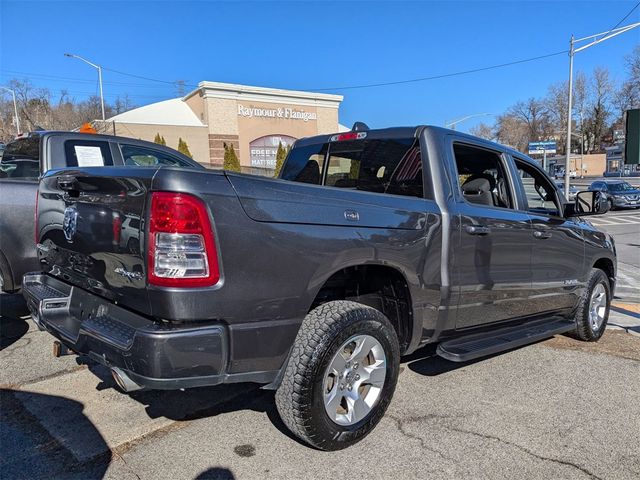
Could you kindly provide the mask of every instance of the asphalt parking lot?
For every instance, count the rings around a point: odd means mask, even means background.
[[[430,347],[404,359],[396,395],[386,416],[372,434],[351,449],[330,453],[313,450],[292,439],[277,415],[272,393],[244,384],[170,392],[135,392],[127,396],[116,391],[109,373],[94,364],[79,364],[72,355],[55,360],[51,353],[52,337],[34,328],[20,296],[1,295],[0,394],[0,478],[111,478],[115,479],[204,478],[337,478],[357,475],[372,478],[562,478],[627,479],[640,478],[640,316],[640,211],[615,211],[593,220],[615,236],[619,258],[619,284],[611,318],[613,326],[597,344],[584,344],[563,336],[476,362],[457,364],[436,357]]]

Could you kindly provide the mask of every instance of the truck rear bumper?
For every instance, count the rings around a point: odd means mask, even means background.
[[[214,324],[177,327],[158,323],[118,306],[96,295],[41,273],[27,273],[23,279],[23,293],[34,322],[42,329],[49,332],[78,354],[83,354],[108,367],[120,369],[140,386],[155,389],[175,389],[244,381],[262,383],[269,383],[275,378],[277,371],[258,372],[230,375],[226,373],[228,354],[228,328],[223,324]]]

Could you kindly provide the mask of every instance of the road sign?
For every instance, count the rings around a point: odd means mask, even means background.
[[[540,142],[529,142],[528,147],[528,154],[556,154],[556,141],[542,141]]]

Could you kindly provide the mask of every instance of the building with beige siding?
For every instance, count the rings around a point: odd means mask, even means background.
[[[106,129],[115,134],[152,141],[157,133],[165,138],[167,146],[177,148],[179,137],[186,141],[194,159],[208,167],[222,167],[225,143],[234,146],[244,171],[271,171],[275,166],[276,153],[279,143],[286,147],[299,138],[345,130],[338,123],[339,107],[343,97],[336,95],[210,82],[200,82],[198,88],[183,97],[159,102],[131,110],[108,119]]]

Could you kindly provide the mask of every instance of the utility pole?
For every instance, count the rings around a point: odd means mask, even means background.
[[[569,84],[567,126],[567,138],[566,151],[564,188],[567,199],[569,195],[569,172],[571,148],[572,101],[573,67],[573,62],[575,54],[580,52],[597,44],[640,26],[640,22],[632,24],[626,26],[612,29],[608,31],[574,40],[573,34],[570,39],[569,60]],[[591,41],[585,45],[575,48],[576,43],[577,44],[588,40]]]
[[[103,90],[102,73],[102,67],[91,62],[78,55],[68,53],[64,53],[64,56],[71,58],[75,58],[80,60],[89,65],[97,69],[98,71],[99,87],[100,91],[101,107],[102,117],[103,123],[105,120],[105,111]]]
[[[177,94],[181,97],[183,97],[185,94],[185,80],[176,80],[175,83]]]
[[[13,98],[14,111],[15,119],[15,125],[18,136],[20,133],[20,128],[19,119],[16,100],[15,91],[6,87],[0,86],[0,89],[4,90],[11,93]]]

